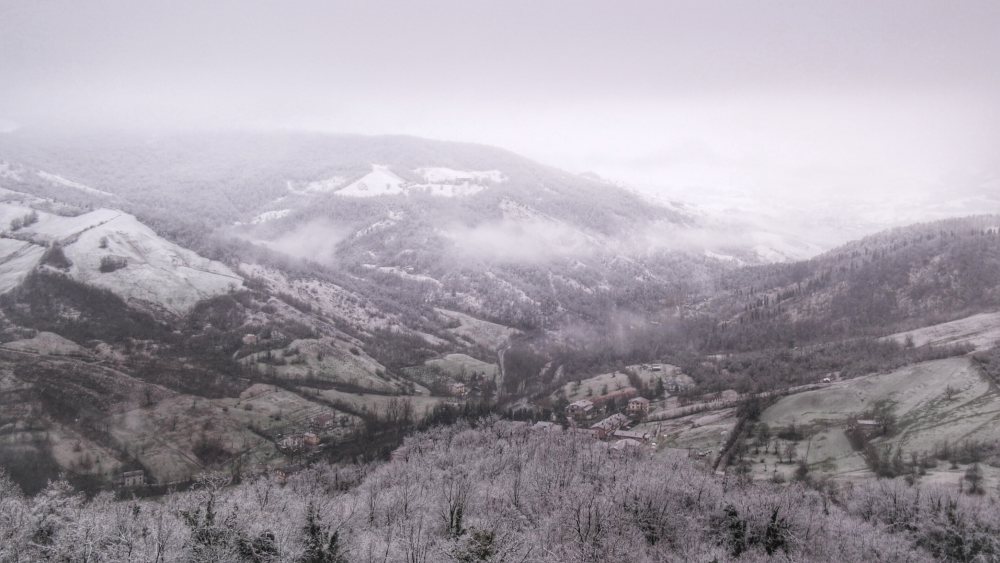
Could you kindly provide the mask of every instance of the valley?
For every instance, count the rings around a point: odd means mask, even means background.
[[[323,137],[291,140],[305,153],[350,146],[349,158],[266,157],[236,176],[239,188],[189,164],[186,148],[166,139],[170,186],[150,169],[124,169],[80,146],[67,148],[66,162],[89,162],[86,168],[65,170],[29,142],[0,152],[7,171],[0,183],[0,466],[22,492],[40,496],[61,477],[86,494],[171,498],[167,491],[203,488],[205,480],[292,483],[320,467],[393,467],[407,473],[420,435],[487,427],[551,449],[582,448],[614,465],[633,458],[751,487],[801,487],[819,491],[875,484],[954,487],[967,496],[1000,488],[1000,351],[1000,230],[995,216],[957,218],[878,233],[794,262],[757,245],[702,240],[718,224],[684,206],[656,204],[596,180],[554,170],[496,149],[409,139]],[[223,160],[248,147],[246,139],[222,137],[204,148]],[[216,205],[188,207],[193,192]],[[163,190],[129,191],[132,180]]]

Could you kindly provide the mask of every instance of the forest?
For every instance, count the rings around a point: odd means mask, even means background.
[[[362,465],[319,464],[290,475],[277,472],[246,477],[235,483],[231,476],[205,475],[193,489],[153,500],[117,499],[109,492],[88,499],[59,480],[31,499],[22,495],[8,478],[0,476],[0,561],[241,561],[362,562],[503,561],[538,562],[631,560],[644,561],[810,560],[815,561],[992,561],[1000,557],[1000,511],[996,510],[997,491],[963,495],[956,487],[915,484],[889,480],[850,484],[804,480],[782,485],[708,473],[685,456],[664,457],[644,451],[617,451],[603,443],[569,433],[537,431],[524,424],[488,418],[433,428],[408,438],[389,463]]]

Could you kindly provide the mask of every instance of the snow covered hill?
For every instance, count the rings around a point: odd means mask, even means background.
[[[181,315],[199,301],[243,286],[243,279],[222,263],[209,260],[164,239],[133,216],[113,209],[101,209],[75,216],[63,216],[36,210],[23,204],[3,203],[0,207],[0,224],[7,225],[27,217],[37,217],[30,224],[4,232],[0,240],[0,291],[8,291],[18,284],[31,270],[41,264],[47,249],[58,245],[68,261],[68,267],[51,261],[43,266],[59,268],[78,281],[110,290],[130,303],[141,307]]]

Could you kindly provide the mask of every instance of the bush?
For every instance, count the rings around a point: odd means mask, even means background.
[[[44,264],[58,269],[67,270],[72,266],[72,262],[66,257],[62,247],[59,243],[53,243],[51,247],[44,254],[41,261]]]
[[[128,262],[126,257],[111,255],[106,255],[101,258],[99,269],[101,273],[109,273],[126,267]]]

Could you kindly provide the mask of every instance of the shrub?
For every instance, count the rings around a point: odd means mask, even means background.
[[[127,258],[125,257],[113,255],[106,255],[101,258],[99,269],[101,273],[108,273],[127,267]]]

